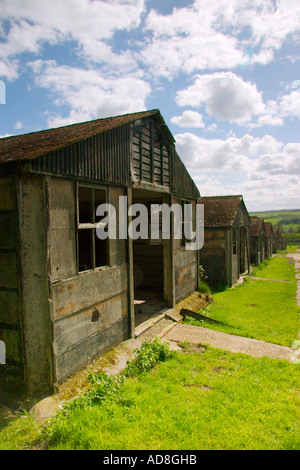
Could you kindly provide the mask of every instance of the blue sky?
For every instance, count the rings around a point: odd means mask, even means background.
[[[291,0],[54,0],[0,0],[0,79],[6,88],[6,104],[0,104],[0,137],[19,134],[120,114],[158,108],[175,138],[177,150],[203,195],[243,194],[248,211],[300,208],[300,143],[299,130],[300,108],[300,22],[300,2]]]

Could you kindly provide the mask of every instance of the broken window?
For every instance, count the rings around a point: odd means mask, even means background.
[[[237,229],[233,229],[233,254],[236,255],[237,253]]]
[[[192,202],[188,200],[181,200],[182,220],[182,230],[181,247],[185,247],[187,242],[192,240],[190,240],[190,238],[194,227],[195,219],[195,210],[194,206],[191,206]],[[188,205],[190,207],[184,207]],[[191,209],[191,214],[190,212]]]
[[[106,203],[106,190],[88,186],[78,185],[78,267],[78,271],[80,272],[97,268],[108,264],[108,244],[107,240],[101,240],[97,237],[96,232],[97,225],[96,214],[97,207],[101,204]]]

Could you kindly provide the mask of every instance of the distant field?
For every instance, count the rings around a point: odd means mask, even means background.
[[[265,221],[269,221],[267,220],[268,218],[270,222],[276,220],[276,222],[280,220],[289,220],[295,218],[299,218],[300,220],[300,209],[296,210],[290,210],[274,211],[254,212],[250,212],[251,217],[252,216],[258,216],[264,218]]]
[[[296,210],[291,210],[273,211],[255,212],[251,212],[249,216],[257,216],[263,218],[265,222],[270,222],[274,225],[280,224],[283,233],[285,237],[289,240],[300,240],[300,209]]]

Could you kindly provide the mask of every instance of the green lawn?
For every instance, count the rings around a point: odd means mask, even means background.
[[[297,253],[298,249],[300,252],[300,246],[294,245],[289,245],[288,243],[286,250],[284,251],[277,251],[277,254],[284,254],[293,253]]]
[[[215,325],[189,318],[185,322],[233,334],[252,338],[290,347],[294,341],[298,339],[299,323],[299,309],[296,302],[296,283],[294,265],[290,264],[288,258],[276,257],[262,264],[262,269],[255,269],[256,277],[260,277],[290,281],[292,283],[287,283],[247,279],[243,284],[237,287],[214,293],[213,298],[214,302],[200,313],[228,325],[224,326]]]
[[[289,281],[296,282],[294,264],[292,259],[277,256],[265,261],[258,267],[254,269],[252,276],[260,277],[279,280],[284,280]]]
[[[73,450],[83,449],[122,450],[147,450],[248,449],[300,450],[300,414],[299,383],[296,365],[285,361],[263,358],[254,358],[240,354],[235,354],[205,347],[204,351],[182,354],[176,353],[174,357],[156,366],[151,372],[126,380],[119,398],[114,401],[103,402],[101,406],[80,407],[69,413],[67,417],[58,419],[44,432],[40,442],[45,442],[48,448],[54,450],[68,449]],[[5,440],[5,433],[0,434],[3,448],[10,448],[11,442]],[[30,428],[30,418],[25,418],[28,427]],[[23,445],[27,442],[23,438]]]

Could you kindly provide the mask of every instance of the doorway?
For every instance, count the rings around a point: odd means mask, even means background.
[[[159,232],[159,239],[151,239],[151,214],[150,210],[151,204],[162,204],[165,200],[165,195],[159,192],[139,189],[134,189],[132,195],[132,200],[133,204],[142,204],[147,207],[148,213],[148,238],[133,240],[133,265],[134,287],[134,297],[135,327],[160,314],[168,305],[167,273],[169,272],[168,262],[170,257],[167,255],[170,244],[169,240],[163,240],[161,234],[161,220],[158,228]]]
[[[246,240],[246,232],[245,227],[240,227],[240,250],[239,269],[239,274],[243,274],[246,272],[247,268],[247,259]]]

